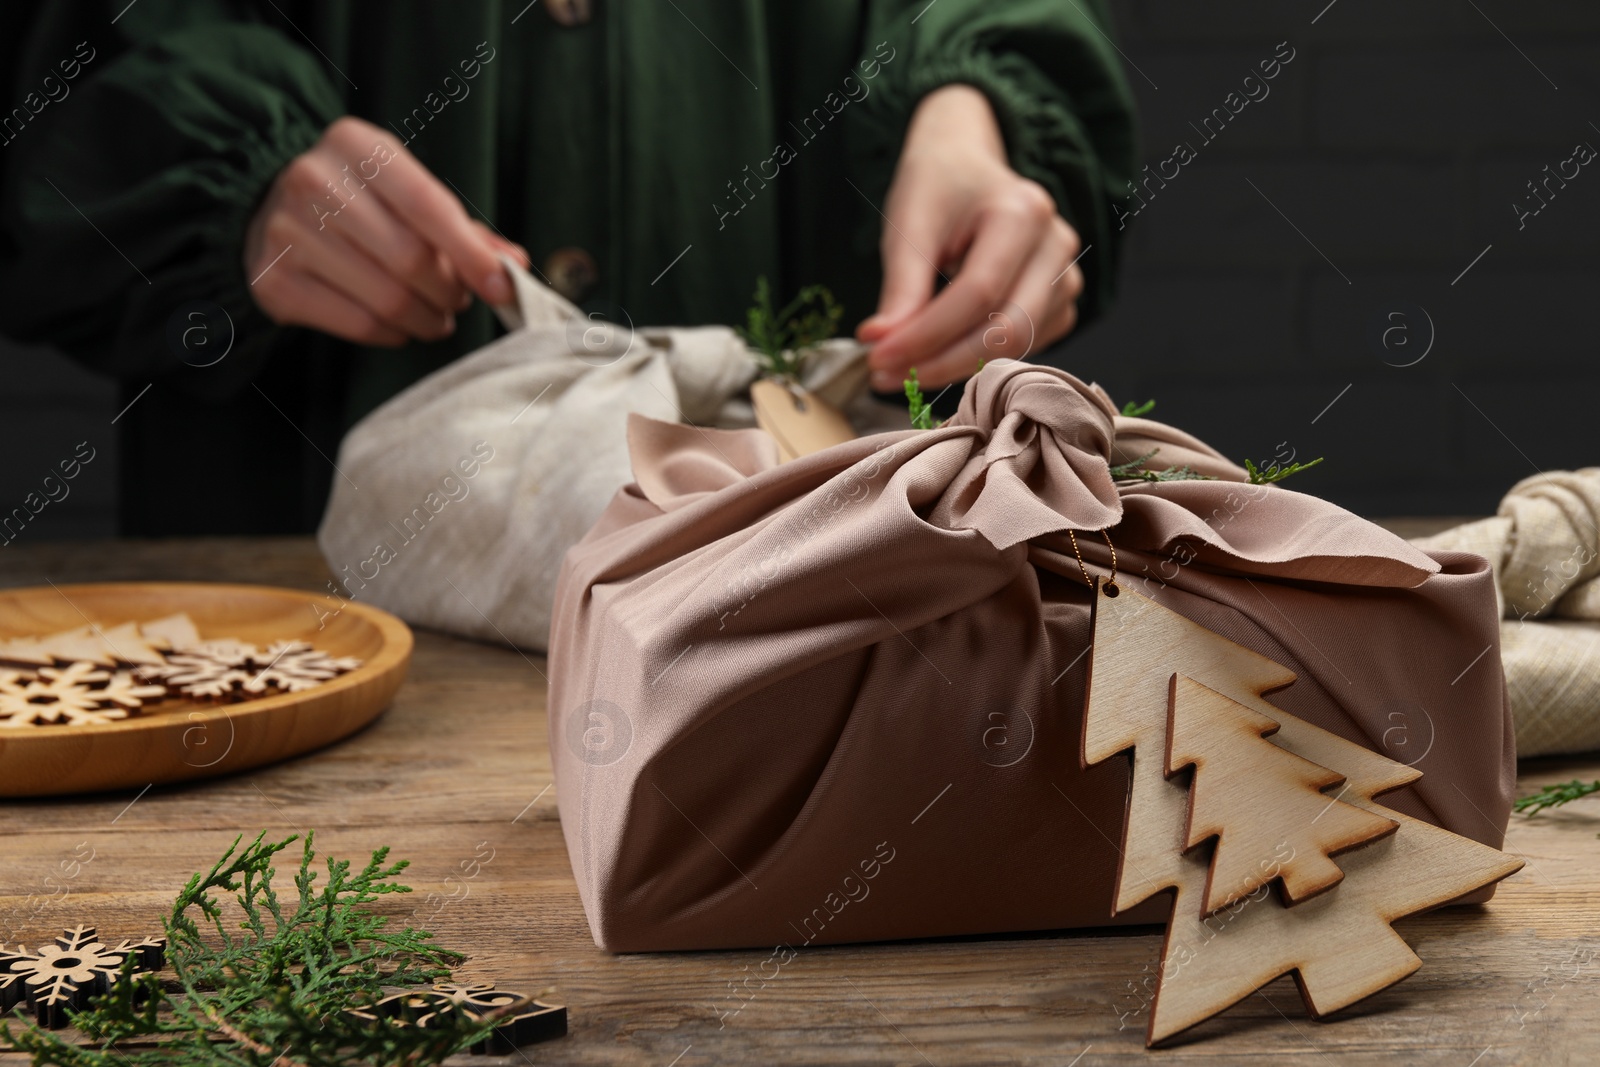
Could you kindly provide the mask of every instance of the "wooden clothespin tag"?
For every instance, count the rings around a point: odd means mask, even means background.
[[[795,384],[765,377],[751,384],[751,399],[758,425],[775,439],[784,462],[855,439],[857,435],[844,415],[833,405]]]

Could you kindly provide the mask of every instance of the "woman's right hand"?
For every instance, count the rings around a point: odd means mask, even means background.
[[[473,293],[491,303],[508,303],[514,295],[499,256],[504,252],[528,266],[528,253],[469,217],[458,199],[389,133],[360,119],[344,117],[331,124],[314,147],[289,162],[277,175],[246,231],[244,267],[255,303],[277,324],[306,326],[364,345],[400,346],[411,339],[436,340],[454,332],[456,313],[470,306]]]

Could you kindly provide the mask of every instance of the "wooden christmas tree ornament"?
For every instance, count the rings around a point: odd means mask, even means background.
[[[1265,741],[1281,725],[1271,718],[1182,674],[1170,678],[1167,771],[1169,775],[1194,766],[1184,844],[1187,849],[1216,838],[1202,909],[1206,914],[1237,903],[1277,878],[1289,903],[1296,904],[1339,883],[1344,874],[1329,857],[1396,831],[1398,824],[1335,798],[1323,797],[1322,791],[1344,784],[1344,776]],[[1272,819],[1258,814],[1274,808]]]
[[[1372,798],[1416,780],[1422,774],[1267,704],[1262,694],[1292,683],[1294,672],[1126,588],[1095,580],[1091,653],[1082,752],[1085,767],[1126,752],[1132,761],[1132,774],[1113,912],[1122,912],[1159,892],[1172,891],[1173,904],[1146,1038],[1152,1046],[1214,1015],[1281,975],[1292,973],[1313,1018],[1339,1010],[1408,976],[1421,962],[1389,925],[1393,920],[1441,905],[1512,874],[1524,864],[1486,846],[1382,806]]]

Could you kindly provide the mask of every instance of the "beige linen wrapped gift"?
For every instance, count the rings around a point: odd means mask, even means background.
[[[509,334],[415,384],[368,415],[341,442],[332,494],[317,539],[343,596],[378,605],[417,625],[533,649],[546,648],[557,571],[567,549],[581,538],[618,489],[632,480],[625,430],[631,412],[669,421],[728,428],[755,425],[746,391],[759,372],[757,361],[734,331],[725,327],[628,329],[595,319],[510,263],[518,306],[499,310]],[[807,364],[802,384],[847,413],[858,430],[908,426],[905,411],[877,403],[868,392],[864,351],[851,340],[824,343]]]

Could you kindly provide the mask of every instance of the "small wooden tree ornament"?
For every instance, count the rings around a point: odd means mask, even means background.
[[[191,646],[199,643],[201,639],[197,629],[191,618],[185,613],[178,613],[158,619],[139,623],[140,635],[154,647],[164,650],[169,650]]]
[[[1278,878],[1291,905],[1337,885],[1344,874],[1329,857],[1396,831],[1398,823],[1321,793],[1345,782],[1344,776],[1266,741],[1281,725],[1271,718],[1184,675],[1174,674],[1170,680],[1167,770],[1170,775],[1192,766],[1195,770],[1190,790],[1185,848],[1193,848],[1208,839],[1217,838],[1202,905],[1205,914],[1236,903]],[[1271,818],[1259,817],[1268,807],[1275,807]]]
[[[1512,874],[1523,865],[1493,849],[1377,804],[1373,797],[1417,780],[1421,774],[1266,704],[1261,694],[1293,682],[1293,672],[1132,591],[1096,581],[1082,755],[1085,767],[1127,752],[1133,770],[1113,912],[1123,911],[1159,892],[1172,891],[1173,903],[1146,1039],[1153,1046],[1223,1010],[1275,978],[1292,972],[1313,1018],[1345,1007],[1413,973],[1421,962],[1388,923],[1437,906]],[[1369,817],[1341,813],[1330,831],[1315,825],[1343,805]],[[1343,849],[1340,878],[1330,875],[1328,854]],[[1342,781],[1336,797],[1318,793],[1317,781]],[[1196,793],[1173,770],[1193,765]],[[1269,889],[1274,884],[1297,887],[1281,901]],[[1256,752],[1253,760],[1227,751],[1230,743]],[[1308,795],[1322,808],[1307,825]],[[1212,835],[1219,843],[1215,850],[1191,847]],[[1215,911],[1207,904],[1231,897],[1236,902]],[[1257,890],[1241,898],[1236,891],[1250,884]]]
[[[81,662],[98,667],[111,667],[119,664],[134,665],[158,664],[162,662],[160,650],[166,641],[141,630],[137,624],[131,622],[107,628],[89,625],[40,637],[20,638],[0,642],[0,661],[24,664],[32,666]]]

